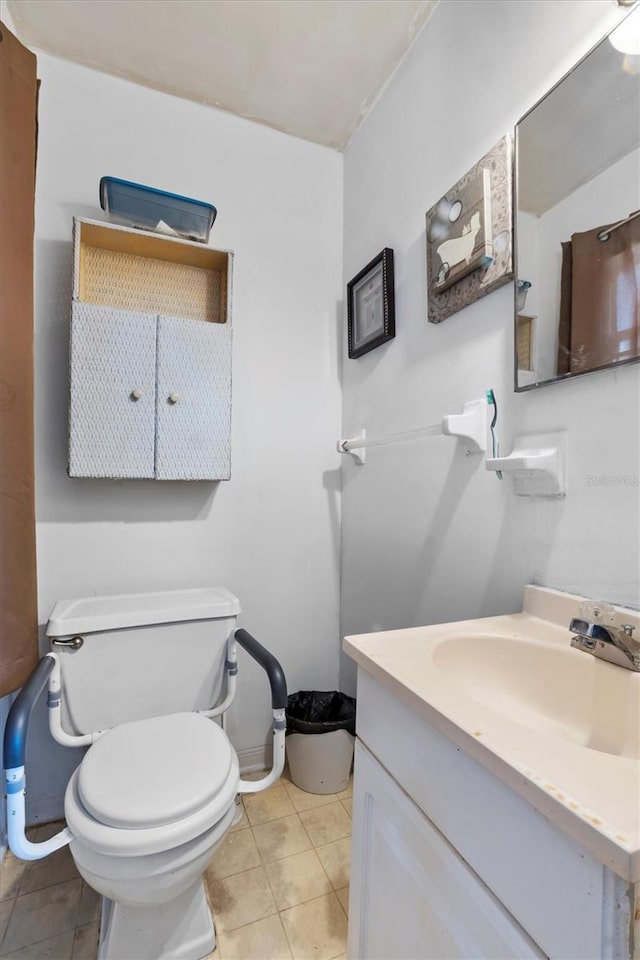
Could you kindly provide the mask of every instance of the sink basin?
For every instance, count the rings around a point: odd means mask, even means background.
[[[542,814],[620,876],[640,883],[640,675],[570,647],[569,622],[578,615],[583,598],[536,586],[526,586],[522,613],[378,632],[345,638],[345,650],[366,673],[393,692],[401,704],[532,804]],[[620,623],[631,623],[640,635],[640,612],[627,608],[614,608]],[[428,756],[419,761],[429,769]]]
[[[588,749],[616,756],[640,759],[640,674],[609,664],[570,647],[567,639],[566,645],[499,635],[473,633],[446,636],[432,646],[432,665],[464,696],[503,717],[536,732],[556,737]]]

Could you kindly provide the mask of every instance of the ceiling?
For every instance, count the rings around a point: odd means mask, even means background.
[[[28,45],[94,68],[172,94],[218,107],[299,137],[341,150],[434,9],[438,0],[161,0],[9,0],[7,5],[19,37]]]

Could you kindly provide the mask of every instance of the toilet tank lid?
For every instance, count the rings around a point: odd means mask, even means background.
[[[50,615],[46,630],[46,636],[57,637],[90,633],[122,628],[183,621],[203,620],[233,617],[240,613],[240,602],[230,591],[222,587],[105,596],[71,599],[57,601]]]

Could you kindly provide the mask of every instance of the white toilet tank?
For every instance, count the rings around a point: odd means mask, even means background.
[[[84,734],[126,722],[179,712],[209,709],[217,703],[222,692],[228,639],[232,636],[240,609],[239,600],[225,588],[204,588],[154,593],[121,595],[57,601],[46,628],[51,650],[59,654],[63,689],[63,724],[69,733]],[[81,637],[83,644],[76,649],[52,642]]]

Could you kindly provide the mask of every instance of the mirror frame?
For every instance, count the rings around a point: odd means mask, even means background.
[[[640,362],[640,355],[613,363],[578,372],[562,374],[555,377],[520,386],[518,384],[517,327],[517,283],[519,276],[518,233],[519,157],[518,126],[572,74],[579,68],[582,64],[626,19],[640,8],[634,2],[617,23],[612,27],[551,87],[515,122],[513,134],[513,195],[512,199],[513,221],[512,239],[514,272],[513,291],[513,331],[514,337],[513,350],[514,392],[523,393],[538,389],[543,386],[565,382],[605,370],[612,370]]]

